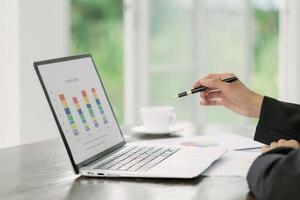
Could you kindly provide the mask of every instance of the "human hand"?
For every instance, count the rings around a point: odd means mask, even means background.
[[[269,145],[262,147],[262,151],[265,152],[266,152],[277,147],[289,147],[294,148],[296,149],[300,147],[300,144],[295,140],[287,140],[281,139],[277,142],[273,142]]]
[[[200,93],[201,101],[200,99],[200,104],[206,106],[215,105],[219,105],[223,106],[236,113],[249,117],[259,117],[261,109],[262,102],[264,97],[248,89],[240,80],[230,83],[224,82],[220,80],[235,75],[231,73],[224,73],[222,74],[210,74],[199,80],[194,83],[193,87],[205,86],[211,89]]]

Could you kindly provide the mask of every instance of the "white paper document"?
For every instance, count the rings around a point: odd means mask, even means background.
[[[236,150],[249,149],[254,148],[258,148],[263,146],[265,145],[261,143],[253,140],[252,138],[230,134],[216,134],[212,135],[208,135],[198,136],[208,140],[217,142],[218,143],[224,147],[228,149]]]
[[[260,150],[252,151],[246,151],[242,149],[258,148],[263,146],[263,144],[255,141],[253,139],[241,136],[230,134],[214,134],[212,135],[204,135],[188,137],[150,140],[134,142],[134,143],[146,145],[156,145],[187,146],[203,148],[220,147],[228,149],[228,151],[219,159],[208,168],[203,174],[207,176],[237,176],[246,177],[249,169],[254,160],[261,154]]]
[[[249,169],[253,162],[261,153],[259,152],[238,151],[227,151],[222,157],[209,167],[206,171],[202,173],[202,175],[209,176],[237,176],[246,177]]]
[[[183,146],[204,147],[218,146],[223,147],[229,150],[237,150],[253,148],[258,148],[263,146],[263,144],[255,141],[253,139],[241,136],[230,134],[214,134],[212,135],[205,135],[188,137],[184,137],[165,139],[148,140],[144,141],[138,141],[137,143],[143,144],[162,145]]]

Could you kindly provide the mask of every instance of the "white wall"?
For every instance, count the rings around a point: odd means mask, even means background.
[[[1,68],[0,77],[2,85],[1,100],[8,91],[10,96],[4,98],[5,102],[0,102],[1,110],[0,116],[1,138],[9,138],[6,142],[0,141],[0,147],[34,142],[53,138],[58,136],[58,130],[55,125],[54,121],[32,64],[35,61],[68,55],[69,35],[69,0],[28,0],[24,1],[20,0],[5,0],[0,3],[6,2],[4,7],[0,6],[5,12],[0,12],[0,18],[7,19],[4,21],[0,21],[0,28],[10,26],[6,29],[7,37],[0,35],[1,46],[0,47],[1,51],[8,52],[8,56],[4,56],[4,60],[0,59],[0,64]],[[5,116],[1,113],[10,113],[10,117]],[[6,41],[6,45],[2,46],[2,40]]]
[[[24,1],[20,0],[20,72],[21,90],[20,97],[21,119],[20,121],[21,135],[20,139],[22,143],[26,143],[56,137],[58,136],[58,129],[56,128],[54,120],[36,75],[33,69],[32,62],[35,61],[68,55],[69,27],[69,4],[68,0],[28,0]]]
[[[19,39],[18,34],[19,30],[18,23],[19,25],[18,16],[18,0],[1,0],[0,3],[0,147],[7,146],[14,144],[18,144],[20,142],[19,131],[20,124],[19,109],[19,101],[20,103],[19,94],[20,89],[19,86],[19,76],[20,74],[18,69],[19,63]]]

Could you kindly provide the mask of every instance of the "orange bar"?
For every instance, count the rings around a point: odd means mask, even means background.
[[[85,90],[82,90],[81,92],[83,96],[83,97],[87,97],[87,94]]]
[[[65,98],[63,94],[60,94],[59,97],[61,101],[65,100]]]
[[[73,99],[73,101],[75,104],[78,103],[78,99],[75,97],[71,98]]]

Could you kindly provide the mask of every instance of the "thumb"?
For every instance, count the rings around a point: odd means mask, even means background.
[[[201,85],[202,85],[211,89],[220,89],[220,90],[224,89],[227,85],[228,84],[224,82],[219,79],[204,79],[200,80]]]

